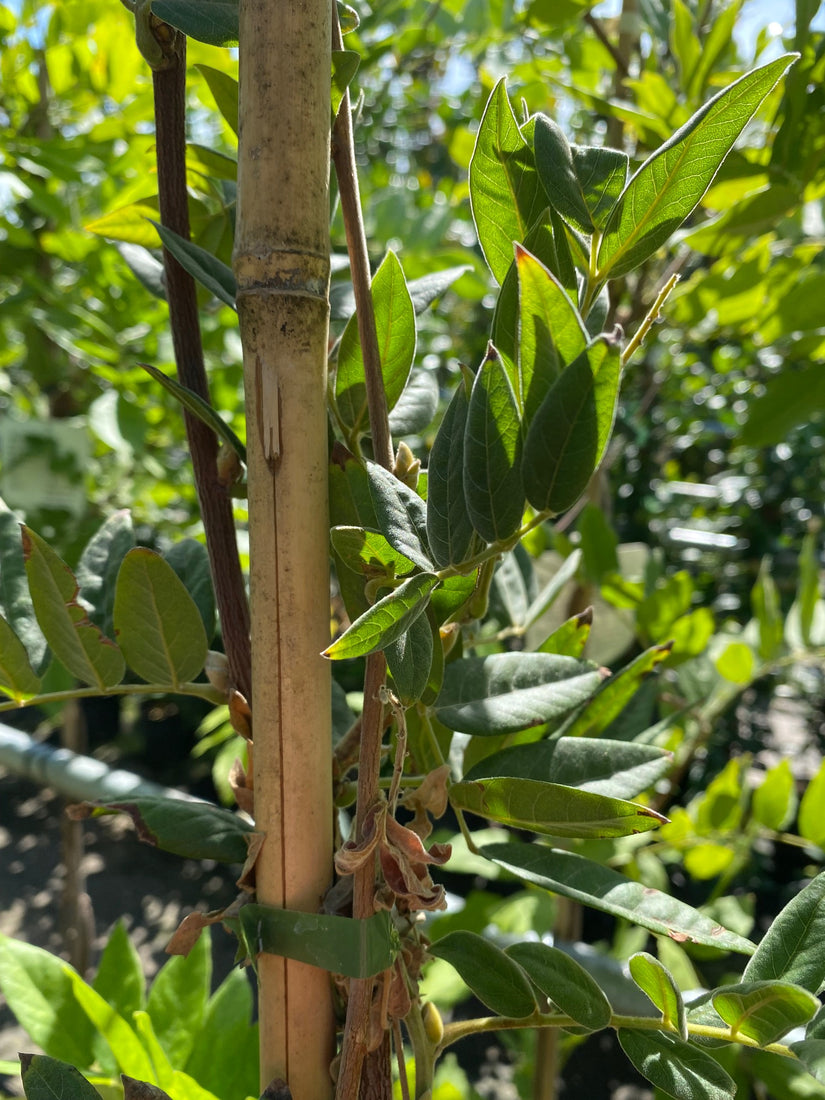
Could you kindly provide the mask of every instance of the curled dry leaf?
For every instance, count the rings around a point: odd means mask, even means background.
[[[235,884],[246,893],[254,893],[255,887],[255,864],[259,853],[265,839],[265,834],[256,832],[247,835],[247,856],[240,875]]]
[[[228,702],[229,718],[233,729],[247,740],[252,740],[252,713],[247,700],[238,690],[234,689],[229,692]]]
[[[124,1100],[170,1100],[169,1095],[157,1086],[153,1084],[135,1079],[123,1074],[121,1076]]]
[[[228,780],[238,807],[254,818],[254,795],[242,762],[237,757],[229,771]]]
[[[436,819],[442,816],[446,810],[448,802],[448,781],[451,767],[445,763],[427,774],[417,789],[410,788],[401,797],[400,804],[415,815],[409,827],[415,833],[424,841],[431,833],[432,825],[429,815]]]
[[[377,908],[391,908],[394,903],[402,903],[403,907],[412,910],[438,910],[446,907],[444,886],[433,884],[427,865],[444,865],[451,856],[451,846],[447,844],[434,844],[429,852],[425,849],[419,836],[411,830],[402,826],[389,815],[386,801],[379,801],[373,805],[367,815],[361,841],[348,841],[334,858],[339,875],[352,874],[368,860],[372,859],[377,849],[386,886],[376,897]]]
[[[165,949],[166,953],[172,955],[187,955],[199,938],[201,933],[204,928],[231,918],[237,917],[241,907],[247,900],[245,894],[239,894],[230,905],[225,908],[204,913],[200,912],[194,912],[189,914],[182,920]],[[132,1100],[153,1100],[148,1095],[142,1097],[135,1095]]]

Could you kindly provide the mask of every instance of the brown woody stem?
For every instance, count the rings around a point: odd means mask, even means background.
[[[231,683],[249,699],[251,695],[251,666],[248,604],[236,541],[231,496],[219,480],[217,466],[218,441],[212,429],[184,409],[184,419],[202,517],[225,650],[229,664]],[[186,179],[185,104],[185,37],[175,34],[166,53],[167,67],[153,70],[159,202],[161,223],[187,240],[190,233]],[[195,281],[164,248],[165,273],[174,353],[180,382],[209,403],[210,398],[202,350]]]

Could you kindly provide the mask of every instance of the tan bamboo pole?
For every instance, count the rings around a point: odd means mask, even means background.
[[[330,120],[330,0],[240,0],[240,121],[238,215],[234,263],[244,355],[248,448],[255,814],[266,839],[256,865],[258,900],[264,904],[315,912],[331,879],[332,831],[329,666],[319,655],[329,642],[329,610],[326,379],[329,262],[328,203]],[[335,1041],[329,975],[324,971],[270,955],[258,959],[262,1089],[275,1079],[285,1081],[293,1100],[322,1100],[332,1094],[329,1066]]]

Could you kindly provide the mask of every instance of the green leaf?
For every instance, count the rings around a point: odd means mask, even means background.
[[[369,491],[378,525],[390,544],[423,570],[432,570],[427,539],[426,504],[419,496],[391,473],[376,463],[367,463]]]
[[[476,376],[470,397],[465,428],[463,483],[467,511],[474,528],[489,544],[505,540],[517,530],[521,522],[524,505],[521,468],[522,434],[516,398],[498,352],[491,345]]]
[[[396,695],[405,707],[411,706],[420,699],[427,687],[433,662],[434,644],[433,630],[427,615],[423,613],[413,621],[408,630],[395,641],[386,646],[385,651],[386,660],[391,674]]]
[[[793,819],[797,803],[795,780],[788,759],[783,759],[780,763],[768,771],[752,795],[751,812],[754,820],[769,829],[779,831],[787,827]]]
[[[816,533],[810,530],[803,539],[799,559],[799,577],[796,600],[799,612],[800,631],[804,645],[808,646],[812,645],[812,631],[817,603],[819,599],[820,575]]]
[[[92,1022],[96,1030],[108,1045],[120,1071],[141,1080],[154,1080],[155,1075],[152,1063],[133,1029],[102,997],[77,974],[67,967],[67,972],[73,984],[74,995],[80,1007]]]
[[[380,600],[363,614],[337,639],[323,652],[323,656],[336,660],[364,656],[384,648],[401,636],[425,610],[432,591],[439,584],[439,577],[430,573],[419,573],[403,583],[389,595]]]
[[[771,559],[766,557],[762,560],[757,580],[751,592],[751,605],[759,627],[759,657],[768,662],[781,651],[784,641],[784,624],[778,591],[771,572]]]
[[[517,244],[515,252],[519,286],[519,333],[518,358],[520,390],[518,394],[525,425],[529,425],[561,371],[585,351],[588,340],[587,332],[575,306],[555,276],[534,256]]]
[[[388,411],[392,410],[402,394],[411,370],[416,346],[416,329],[414,308],[400,262],[394,252],[389,251],[373,277],[371,286],[382,375]],[[343,423],[354,433],[368,430],[368,410],[364,366],[357,318],[354,314],[348,322],[340,340],[335,381],[336,404]]]
[[[742,979],[747,982],[782,980],[802,987],[813,993],[818,992],[825,978],[825,953],[821,950],[825,935],[825,871],[810,881],[778,914],[745,969]],[[820,816],[823,803],[821,799],[818,803]]]
[[[512,653],[491,655],[483,658],[465,658],[451,662],[445,670],[444,685],[435,706],[438,719],[447,727],[460,732],[487,736],[515,732],[561,718],[577,707],[594,693],[602,676],[590,663],[551,654]]]
[[[533,984],[563,1012],[582,1026],[592,1030],[598,1030],[607,1026],[611,1018],[611,1008],[607,998],[598,983],[581,964],[560,949],[541,943],[526,942],[513,945],[506,949],[506,954],[520,965],[529,976]]]
[[[751,954],[755,946],[746,939],[729,931],[691,907],[659,891],[636,882],[607,867],[602,866],[573,853],[552,850],[540,844],[512,843],[484,845],[480,854],[523,880],[551,891],[681,942],[687,940],[725,950]]]
[[[114,631],[113,616],[114,591],[117,572],[126,553],[136,546],[131,516],[127,510],[121,510],[112,514],[89,540],[81,555],[76,572],[82,600],[90,606],[89,616],[106,635],[113,636]]]
[[[582,737],[599,734],[617,717],[632,699],[657,666],[669,657],[670,648],[667,644],[650,648],[635,658],[618,673],[605,680],[580,713],[573,715],[559,732],[558,736]]]
[[[360,64],[360,56],[356,51],[346,50],[332,50],[331,106],[333,121],[337,115],[345,93],[356,73]]]
[[[681,1039],[688,1041],[688,1029],[685,1008],[681,993],[668,969],[655,957],[645,952],[639,952],[629,958],[629,967],[632,978],[662,1013],[663,1023],[678,1033]]]
[[[392,966],[400,946],[388,912],[382,911],[365,920],[315,913],[305,913],[252,904],[243,906],[240,916],[246,942],[254,955],[265,952],[290,958],[337,973],[356,978],[368,978]]]
[[[444,568],[461,563],[468,556],[474,535],[474,529],[468,513],[464,492],[464,436],[469,403],[463,378],[453,394],[433,443],[428,463],[427,532],[429,546],[437,566]]]
[[[183,583],[169,564],[157,554],[147,548],[139,547],[129,552],[123,561],[118,576],[115,596],[114,617],[117,634],[128,664],[136,674],[149,683],[169,685],[173,690],[194,678],[203,667],[208,648],[206,635],[200,613]]]
[[[0,989],[11,1012],[32,1041],[53,1057],[87,1068],[93,1063],[93,1027],[83,1013],[78,1012],[71,981],[64,961],[51,953],[29,944],[14,940],[0,933]]]
[[[554,275],[570,299],[576,301],[578,292],[576,274],[569,248],[563,223],[554,211],[545,209],[531,228],[523,242],[523,247]],[[518,274],[514,259],[501,287],[495,307],[492,330],[492,341],[507,363],[515,364],[517,360],[519,300]]]
[[[592,609],[588,608],[581,613],[570,618],[550,634],[538,648],[537,652],[548,653],[555,653],[580,658],[584,651],[589,637],[593,619]]]
[[[416,568],[415,563],[393,547],[381,533],[354,526],[338,526],[332,528],[330,535],[332,546],[343,562],[352,570],[370,578],[404,576]]]
[[[121,650],[90,621],[85,610],[78,602],[79,589],[73,573],[48,544],[27,527],[22,527],[24,556],[34,610],[41,628],[55,656],[76,678],[103,691],[121,681],[126,670]]]
[[[44,1055],[24,1053],[20,1055],[22,1084],[27,1100],[101,1100],[100,1094],[74,1066]]]
[[[40,681],[32,669],[25,647],[6,621],[0,616],[0,691],[4,691],[16,701],[21,702],[37,694],[40,689]]]
[[[822,812],[822,808],[825,803],[825,760],[823,760],[817,773],[809,783],[801,800],[800,804],[797,827],[801,836],[819,847],[825,849],[825,817]]]
[[[41,675],[49,658],[46,641],[38,624],[30,595],[23,553],[20,524],[17,518],[0,499],[0,560],[2,564],[0,571],[0,612],[25,647],[34,670]]]
[[[507,747],[486,757],[471,768],[463,778],[473,780],[496,776],[539,779],[551,783],[577,788],[611,798],[628,799],[636,796],[653,785],[671,766],[672,754],[654,746],[599,738],[561,738]]]
[[[440,396],[438,381],[436,375],[433,371],[420,368],[413,368],[401,395],[388,417],[391,434],[395,436],[406,436],[423,432],[432,422],[438,409]]]
[[[237,286],[232,270],[205,249],[188,240],[156,221],[149,219],[155,227],[166,249],[191,276],[203,285],[222,302],[234,309]]]
[[[580,549],[575,549],[563,561],[556,572],[543,587],[529,606],[525,614],[524,625],[529,626],[548,610],[555,602],[565,587],[574,577],[578,569],[581,559],[581,553]],[[552,652],[541,646],[541,652]]]
[[[715,660],[714,664],[718,673],[725,679],[737,685],[747,685],[754,679],[756,665],[754,653],[750,646],[741,642],[733,642],[728,644]]]
[[[825,1084],[825,1040],[819,1039],[806,1039],[789,1044],[789,1050],[798,1057],[807,1071],[821,1084]]]
[[[224,46],[237,46],[239,29],[239,8],[237,0],[152,0],[152,14],[183,31],[186,35],[211,45]]]
[[[748,402],[747,418],[737,434],[737,442],[744,446],[755,447],[773,446],[786,440],[791,431],[799,425],[808,423],[813,409],[825,407],[825,378],[820,363],[811,363],[796,369],[786,369],[765,379],[763,392]],[[771,225],[775,224],[777,218],[772,218]]]
[[[137,364],[165,388],[181,404],[191,413],[213,430],[220,439],[233,449],[243,463],[247,462],[246,447],[210,404],[189,388],[184,386],[152,365],[145,363]]]
[[[734,1100],[736,1093],[736,1083],[710,1055],[673,1035],[661,1032],[620,1028],[617,1033],[621,1047],[638,1072],[668,1096],[678,1100]]]
[[[211,953],[211,939],[207,927],[186,956],[174,956],[168,960],[154,978],[147,1001],[147,1011],[151,1019],[154,1032],[171,1063],[175,1066],[185,1065],[193,1050],[200,1030],[210,991],[212,970]]]
[[[146,986],[141,960],[136,949],[130,939],[124,923],[121,918],[115,925],[103,950],[95,977],[91,984],[93,989],[125,1020],[129,1020],[134,1012],[143,1009],[145,1004]]]
[[[629,161],[628,155],[619,150],[605,147],[575,145],[571,147],[573,167],[586,205],[593,223],[597,229],[603,229],[611,210],[626,185]]]
[[[429,948],[429,953],[450,963],[479,1000],[496,1014],[516,1018],[524,1018],[536,1011],[537,1007],[529,979],[522,967],[491,942],[474,933],[466,931],[454,931],[441,938]]]
[[[471,265],[464,264],[428,273],[408,282],[408,288],[416,315],[423,313],[431,304],[443,296],[446,291],[463,275],[473,270]]]
[[[714,993],[712,999],[713,1007],[730,1027],[734,1036],[743,1035],[764,1046],[776,1041],[792,1029],[805,1023],[811,1018],[820,1006],[816,996],[804,988],[787,982],[769,981],[747,981],[740,984],[724,987]]]
[[[472,211],[481,247],[487,262],[498,283],[502,283],[513,261],[513,241],[522,242],[546,205],[546,197],[535,168],[532,150],[520,130],[507,94],[505,79],[501,79],[491,93],[480,124],[470,165],[469,180]]]
[[[172,568],[187,590],[199,611],[208,643],[214,635],[216,623],[216,606],[208,552],[205,546],[195,539],[187,538],[172,545],[163,555],[164,559]]]
[[[528,500],[538,510],[557,514],[572,506],[582,493],[601,460],[612,430],[620,381],[621,355],[619,346],[612,337],[601,336],[564,370],[547,394],[530,425],[524,446],[523,459],[524,485]]]
[[[449,797],[453,806],[511,827],[521,828],[552,836],[582,838],[627,836],[656,828],[667,820],[654,811],[634,803],[612,798],[575,788],[528,778],[494,777],[479,780],[458,782],[450,788]]]
[[[595,227],[574,165],[572,149],[560,127],[545,115],[539,113],[535,120],[534,143],[536,168],[546,193],[552,205],[564,219],[582,233],[591,234]]]
[[[637,267],[656,251],[677,229],[700,201],[743,128],[796,57],[788,54],[741,77],[710,100],[646,161],[630,180],[611,211],[605,226],[597,257],[598,279],[617,278]]]
[[[254,833],[254,828],[235,813],[206,802],[156,796],[139,796],[132,799],[101,804],[85,803],[74,809],[74,817],[90,816],[94,817],[124,812],[132,818],[140,840],[166,851],[191,859],[208,859],[229,863],[244,863],[248,851],[246,839]]]
[[[252,1023],[253,1007],[252,989],[245,971],[236,968],[230,972],[208,1001],[191,1053],[185,1064],[186,1073],[209,1088],[222,1100],[244,1100],[258,1094],[258,1024]]]
[[[238,106],[239,94],[238,81],[225,72],[204,64],[199,64],[195,66],[204,78],[214,99],[220,113],[236,136],[238,135]]]

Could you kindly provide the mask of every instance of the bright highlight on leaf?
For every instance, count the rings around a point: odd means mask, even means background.
[[[173,689],[193,679],[203,668],[208,648],[203,622],[197,607],[182,582],[168,563],[157,554],[146,548],[138,547],[126,555],[118,575],[114,609],[114,620],[118,638],[129,666],[148,683],[169,685]]]
[[[439,578],[432,573],[420,573],[401,584],[394,592],[380,600],[355,621],[344,633],[323,652],[323,656],[336,660],[364,656],[384,648],[401,636],[424,611],[432,591],[439,584]]]
[[[675,232],[701,199],[743,128],[798,55],[787,54],[745,75],[716,95],[648,159],[631,179],[614,206],[605,225],[597,259],[598,279],[617,278],[631,271],[651,255]]]

